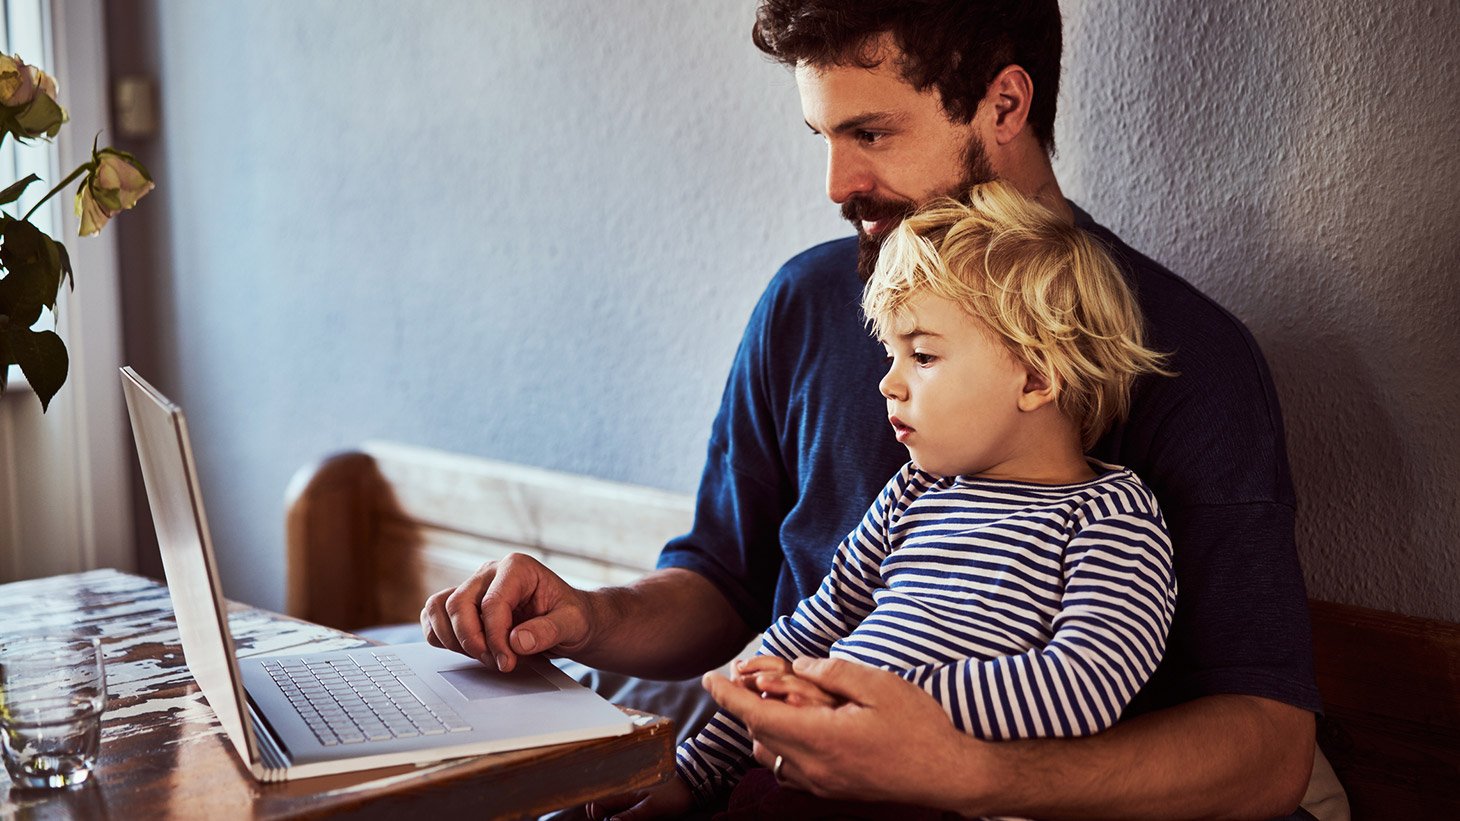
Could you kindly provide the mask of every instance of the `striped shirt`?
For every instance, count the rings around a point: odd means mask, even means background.
[[[804,656],[842,658],[894,671],[936,697],[958,729],[985,740],[1088,735],[1109,728],[1158,666],[1174,610],[1176,585],[1167,530],[1152,492],[1128,469],[1096,464],[1101,476],[1079,484],[1052,486],[965,476],[938,477],[908,464],[887,484],[860,524],[838,547],[831,570],[815,593],[764,633],[759,652],[791,659]],[[743,723],[723,710],[677,751],[677,769],[700,801],[707,802],[736,782],[752,762],[750,741]]]

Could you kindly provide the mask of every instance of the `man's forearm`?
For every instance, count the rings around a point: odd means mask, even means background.
[[[1123,722],[1105,733],[1081,739],[1044,739],[989,743],[970,740],[956,763],[950,762],[950,777],[943,781],[954,789],[937,803],[952,810],[1007,813],[1052,819],[1274,818],[1291,812],[1305,792],[1313,760],[1314,720],[1310,712],[1266,699],[1244,696],[1212,696]],[[982,792],[980,785],[989,785],[993,795]],[[966,786],[981,794],[958,792]]]
[[[681,569],[658,570],[629,585],[589,592],[595,634],[582,651],[571,654],[575,660],[593,667],[649,678],[687,678],[721,665],[744,647],[753,633],[726,598],[708,580],[694,572]]]

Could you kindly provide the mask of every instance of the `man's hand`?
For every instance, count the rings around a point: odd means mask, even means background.
[[[693,798],[689,787],[677,774],[667,781],[653,788],[632,793],[622,794],[590,803],[585,808],[587,816],[594,821],[601,821],[610,817],[618,821],[641,821],[654,818],[682,816],[693,807]]]
[[[440,591],[428,598],[420,617],[426,641],[509,671],[515,667],[518,656],[551,651],[592,667],[648,678],[678,679],[718,666],[743,647],[752,633],[723,594],[710,581],[692,571],[674,567],[655,571],[629,585],[580,592],[536,560],[526,555],[513,554],[500,561],[486,563],[461,585]]]
[[[1015,815],[1031,817],[1162,819],[1224,817],[1269,818],[1291,812],[1302,796],[1313,760],[1313,716],[1301,709],[1262,698],[1231,695],[1205,697],[1118,723],[1115,727],[1092,737],[984,742],[958,732],[935,699],[892,673],[840,660],[800,659],[794,665],[795,674],[847,702],[840,707],[794,707],[775,699],[767,699],[712,673],[703,681],[718,703],[746,723],[753,738],[755,759],[769,768],[782,755],[781,780],[821,796],[918,804],[973,815]]]
[[[834,707],[840,704],[840,700],[808,680],[795,675],[790,661],[773,655],[759,655],[736,661],[732,667],[731,681],[759,694],[763,698],[776,698],[794,706],[819,706]]]
[[[797,706],[772,698],[766,698],[715,673],[706,674],[703,681],[712,698],[746,724],[754,740],[754,758],[765,767],[773,767],[777,756],[783,757],[779,774],[783,783],[826,797],[943,805],[930,775],[952,765],[963,779],[978,779],[979,769],[968,757],[967,739],[955,729],[937,701],[916,686],[887,671],[842,660],[798,658],[792,667],[796,678],[830,695],[840,706],[815,705]]]
[[[534,558],[514,553],[499,561],[485,563],[458,587],[444,589],[428,598],[420,616],[426,642],[464,654],[506,672],[515,668],[518,656],[550,651],[568,656],[585,645],[594,633],[595,620],[590,597],[569,585]]]

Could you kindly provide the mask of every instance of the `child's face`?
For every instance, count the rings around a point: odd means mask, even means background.
[[[1027,371],[983,324],[951,301],[928,294],[918,294],[907,304],[907,321],[897,327],[895,336],[881,340],[889,355],[889,370],[878,386],[887,401],[887,412],[899,442],[905,444],[915,465],[937,475],[974,474],[1019,478],[1010,474],[1020,437],[1020,397],[1026,387]]]

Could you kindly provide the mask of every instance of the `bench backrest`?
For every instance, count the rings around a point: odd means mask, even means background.
[[[688,530],[694,506],[688,497],[649,488],[397,444],[370,441],[358,451],[334,455],[297,473],[288,493],[286,521],[288,549],[288,610],[293,615],[344,629],[417,620],[426,596],[459,582],[485,562],[516,551],[537,557],[578,587],[630,582],[652,569],[664,542]]]
[[[1326,712],[1319,722],[1318,741],[1348,792],[1354,819],[1399,819],[1460,818],[1460,625],[1328,602],[1311,601],[1316,676]]]
[[[627,582],[650,570],[664,542],[689,530],[694,508],[691,497],[642,487],[397,444],[372,442],[353,452],[336,455],[298,472],[287,496],[288,608],[291,615],[343,629],[417,620],[425,597],[465,578],[482,563],[518,551],[540,558],[571,582],[586,587]],[[1319,723],[1319,741],[1347,789],[1355,818],[1460,818],[1460,625],[1314,600],[1311,605],[1318,682],[1327,713]]]

